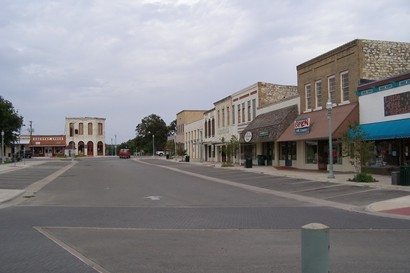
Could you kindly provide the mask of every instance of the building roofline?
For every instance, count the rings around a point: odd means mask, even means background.
[[[372,82],[360,85],[357,89],[357,91],[362,91],[370,88],[377,87],[388,84],[394,82],[410,79],[410,71],[394,76],[384,79],[376,81],[372,81]]]
[[[182,110],[175,115],[178,115],[184,112],[205,112],[208,110]]]

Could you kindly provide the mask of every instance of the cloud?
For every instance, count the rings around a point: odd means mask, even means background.
[[[62,128],[65,116],[99,116],[107,118],[107,139],[116,133],[122,142],[133,137],[135,126],[144,117],[154,113],[159,115],[168,123],[174,119],[176,113],[184,109],[211,109],[214,102],[258,81],[286,84],[296,84],[296,65],[354,39],[361,38],[384,40],[410,41],[410,34],[402,29],[409,24],[410,4],[403,0],[343,1],[318,2],[313,0],[301,1],[276,1],[266,0],[250,1],[182,0],[100,1],[76,0],[54,1],[19,1],[5,0],[0,11],[0,34],[2,41],[0,48],[0,68],[1,94],[13,103],[26,120],[34,120],[37,133],[52,134]]]

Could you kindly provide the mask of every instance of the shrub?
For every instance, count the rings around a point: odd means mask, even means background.
[[[349,179],[349,181],[358,182],[368,183],[377,182],[377,180],[373,178],[374,177],[370,174],[362,172],[360,172],[355,175],[353,179]]]
[[[231,162],[222,162],[221,168],[222,167],[234,167],[234,164]]]

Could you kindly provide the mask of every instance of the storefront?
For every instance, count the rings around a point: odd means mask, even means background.
[[[379,81],[366,84],[359,87],[357,93],[359,97],[360,109],[360,126],[362,131],[365,135],[365,139],[374,141],[374,147],[372,153],[372,158],[367,166],[369,172],[376,173],[387,174],[394,170],[398,170],[400,166],[410,165],[410,73],[407,73]]]
[[[64,156],[66,143],[66,135],[43,135],[41,136],[32,136],[31,138],[29,147],[32,148],[33,156],[38,157],[47,157]]]
[[[295,167],[300,169],[323,170],[327,170],[327,166],[329,161],[329,151],[328,110],[321,110],[300,114],[278,139],[279,145],[279,166]],[[340,138],[343,133],[347,132],[349,125],[353,125],[359,121],[359,110],[358,103],[352,103],[343,105],[334,106],[332,110],[332,149],[331,156],[333,157],[334,171],[352,171],[353,167],[348,162],[342,155],[342,145]]]
[[[240,135],[241,153],[241,160],[243,163],[245,159],[250,158],[255,162],[253,164],[273,166],[278,166],[278,150],[277,139],[293,121],[298,115],[298,105],[293,105],[273,111],[258,115],[242,132]]]

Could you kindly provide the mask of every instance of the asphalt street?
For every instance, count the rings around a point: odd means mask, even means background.
[[[67,170],[50,180],[31,195],[23,195],[7,204],[0,210],[2,246],[0,250],[0,272],[88,272],[283,272],[300,272],[300,227],[308,223],[317,222],[328,225],[331,229],[331,272],[410,272],[410,220],[397,219],[364,212],[363,207],[382,198],[392,198],[408,194],[393,190],[356,189],[300,179],[274,177],[262,174],[256,175],[239,171],[150,159],[140,161],[111,158],[79,159],[71,166],[71,161],[51,160],[40,165],[0,175],[0,188],[5,187],[19,189],[24,188],[68,166]]]

